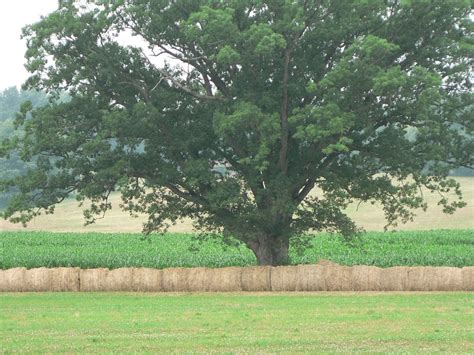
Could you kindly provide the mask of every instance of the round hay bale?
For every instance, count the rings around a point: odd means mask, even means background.
[[[50,291],[51,289],[52,273],[51,269],[46,268],[42,267],[43,268],[36,268],[30,269],[25,271],[24,278],[24,290],[32,292],[45,291]]]
[[[7,292],[9,287],[8,283],[7,285],[7,280],[5,274],[7,270],[0,269],[0,292]]]
[[[208,269],[206,291],[215,292],[237,292],[242,291],[241,281],[241,277],[242,269],[239,267],[226,267],[224,268],[212,269]]]
[[[210,269],[202,267],[198,267],[196,268],[192,268],[186,269],[186,279],[185,288],[181,291],[194,292],[204,292],[209,291],[212,281],[213,276],[214,272]]]
[[[430,282],[434,275],[434,271],[432,267],[409,267],[407,272],[408,280],[407,291],[431,291],[431,286]]]
[[[26,268],[22,267],[23,268],[13,268],[5,270],[0,270],[0,292],[17,292],[26,291],[25,286],[24,280],[25,276]]]
[[[474,266],[470,266],[466,267],[462,267],[462,277],[463,287],[462,285],[463,290],[468,291],[474,291]]]
[[[408,267],[389,267],[391,268],[381,269],[380,276],[380,289],[383,291],[406,291],[408,288]]]
[[[132,291],[133,283],[133,268],[119,268],[117,269],[109,270],[104,281],[104,291]]]
[[[318,264],[316,265],[297,265],[297,276],[296,291],[326,291],[326,287],[324,275],[324,267]]]
[[[240,282],[240,268],[191,268],[187,270],[187,282],[185,291],[192,292],[216,292],[237,291],[241,291]]]
[[[50,269],[50,276],[51,278],[50,283],[50,287],[49,291],[79,291],[80,283],[79,278],[80,268],[73,268],[61,267],[59,268]]]
[[[162,286],[164,292],[186,292],[189,288],[187,284],[188,282],[188,269],[184,268],[169,268],[162,270]]]
[[[429,270],[425,270],[425,274],[424,277],[427,278],[426,282],[428,286],[427,290],[432,291],[459,291],[463,289],[463,284],[462,269],[454,267],[434,267]]]
[[[271,266],[255,266],[253,267],[245,267],[241,269],[241,286],[243,291],[249,291],[253,292],[264,291],[271,291]]]
[[[80,291],[105,291],[106,289],[107,273],[108,275],[109,270],[105,268],[99,268],[95,269],[80,269]]]
[[[336,264],[332,264],[334,265],[321,266],[324,277],[327,292],[328,291],[350,291],[352,287],[352,267],[343,266]]]
[[[352,281],[352,290],[357,291],[379,291],[381,288],[381,269],[377,267],[371,266],[360,265],[356,265],[352,267],[352,275],[351,273]]]
[[[280,266],[276,267],[272,267],[270,270],[271,290],[274,291],[296,291],[297,286],[298,274],[298,270],[297,266]]]
[[[146,292],[159,292],[163,291],[162,282],[162,271],[158,269],[146,268],[134,268],[132,270],[133,276],[132,281],[131,290],[135,291]]]

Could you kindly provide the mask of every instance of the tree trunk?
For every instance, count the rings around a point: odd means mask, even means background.
[[[289,238],[285,237],[277,236],[260,236],[256,241],[249,242],[249,246],[254,253],[257,259],[258,265],[269,265],[273,266],[284,265],[288,264],[289,260],[288,256],[289,244]]]

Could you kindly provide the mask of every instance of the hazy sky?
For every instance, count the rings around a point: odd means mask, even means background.
[[[20,86],[27,78],[28,74],[24,67],[25,60],[24,55],[26,49],[26,45],[24,41],[20,39],[21,30],[24,26],[38,21],[43,14],[43,16],[55,10],[57,6],[58,0],[2,0],[0,3],[0,41],[2,52],[0,56],[0,91],[11,86]]]

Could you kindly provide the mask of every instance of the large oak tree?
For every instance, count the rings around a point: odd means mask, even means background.
[[[287,262],[290,239],[296,241],[308,230],[329,230],[352,236],[359,229],[342,211],[352,201],[379,201],[390,224],[411,219],[416,208],[426,208],[420,188],[439,191],[446,213],[464,204],[457,183],[447,178],[450,169],[473,164],[472,76],[473,52],[471,1],[455,0],[165,0],[86,1],[59,1],[59,9],[23,31],[29,47],[26,54],[31,75],[24,88],[43,90],[52,95],[49,106],[33,110],[25,103],[16,123],[24,127],[25,135],[3,143],[3,154],[16,151],[26,160],[34,158],[38,167],[21,178],[3,182],[3,189],[15,186],[20,189],[3,216],[17,222],[26,222],[43,210],[49,211],[71,193],[94,203],[85,212],[88,222],[111,207],[107,198],[112,191],[121,190],[124,210],[149,215],[144,231],[163,231],[170,221],[192,216],[199,228],[242,240],[255,254],[259,263],[275,265]],[[69,92],[70,102],[55,102],[55,92]],[[453,202],[443,196],[451,190],[459,195]]]

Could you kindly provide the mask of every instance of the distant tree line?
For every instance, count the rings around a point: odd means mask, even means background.
[[[14,122],[16,114],[20,109],[22,102],[30,101],[34,107],[39,107],[44,105],[48,102],[48,98],[45,93],[38,91],[31,91],[19,90],[15,87],[11,87],[0,92],[0,141],[7,139],[11,139],[16,135],[21,134],[21,130],[16,132]],[[34,168],[34,161],[26,162],[22,161],[16,153],[7,158],[0,158],[0,180],[7,177],[18,176],[23,174],[30,168]],[[4,193],[0,193],[0,209],[4,207],[11,196],[13,191]]]

